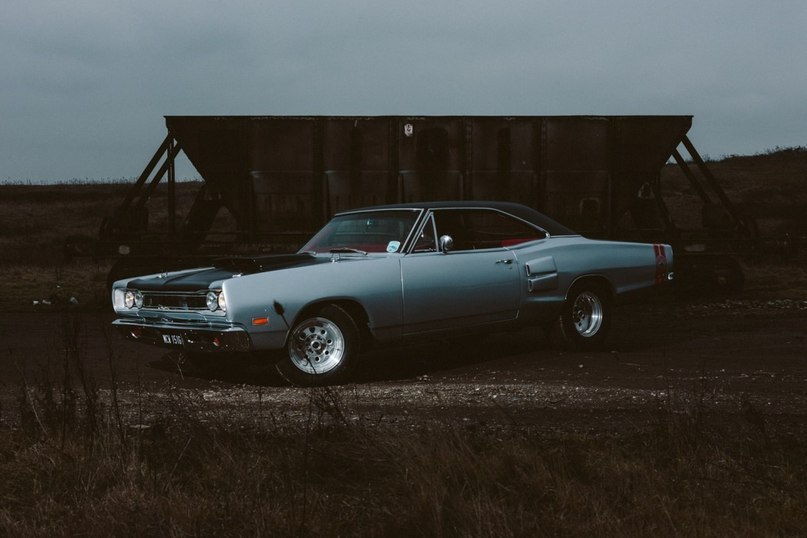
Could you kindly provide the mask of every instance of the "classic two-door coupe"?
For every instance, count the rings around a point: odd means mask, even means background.
[[[219,259],[209,267],[123,279],[113,284],[112,301],[118,318],[112,323],[131,339],[200,354],[227,351],[259,352],[275,359],[277,370],[290,382],[307,386],[344,381],[356,364],[359,353],[369,345],[460,333],[559,323],[564,340],[577,350],[601,348],[610,327],[614,301],[621,296],[660,285],[672,280],[672,248],[668,245],[589,240],[527,206],[502,202],[439,202],[371,207],[337,214],[297,254]]]

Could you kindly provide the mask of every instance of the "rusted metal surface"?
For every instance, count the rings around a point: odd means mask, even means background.
[[[222,195],[224,204],[247,229],[258,234],[276,231],[312,231],[334,212],[363,205],[424,200],[465,199],[490,199],[518,201],[542,210],[568,225],[599,236],[612,236],[614,221],[629,208],[642,184],[653,180],[691,125],[690,116],[596,117],[560,117],[206,117],[166,117],[167,127],[211,189]]]

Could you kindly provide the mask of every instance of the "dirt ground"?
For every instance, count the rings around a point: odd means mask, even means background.
[[[51,311],[0,313],[4,339],[0,355],[0,400],[3,421],[11,419],[23,384],[61,383],[69,341],[74,343],[87,378],[109,396],[114,372],[118,396],[133,423],[147,424],[153,417],[169,415],[176,405],[191,406],[237,421],[259,415],[302,419],[309,413],[312,399],[327,400],[350,420],[365,420],[380,426],[406,427],[433,420],[485,425],[508,424],[587,434],[614,433],[651,424],[659,410],[693,414],[703,409],[728,421],[744,421],[766,434],[776,430],[792,435],[807,430],[807,303],[804,299],[767,299],[747,294],[731,298],[670,298],[618,307],[607,351],[594,353],[561,352],[538,330],[370,352],[358,371],[355,383],[322,391],[288,387],[260,360],[222,357],[222,366],[207,374],[177,363],[177,354],[127,341],[110,330],[111,313]]]

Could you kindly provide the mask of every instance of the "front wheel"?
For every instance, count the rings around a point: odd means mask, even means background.
[[[357,361],[359,346],[358,330],[355,322],[345,310],[332,303],[302,318],[291,330],[283,357],[275,364],[279,374],[292,384],[307,386],[316,386],[337,383],[345,380]]]
[[[560,318],[560,328],[565,341],[572,349],[585,350],[593,350],[601,348],[605,342],[610,328],[612,313],[612,307],[610,295],[599,285],[582,283],[574,286],[571,290],[565,303]]]

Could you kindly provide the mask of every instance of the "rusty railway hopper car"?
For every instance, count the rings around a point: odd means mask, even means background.
[[[109,278],[198,264],[201,258],[242,253],[292,252],[336,212],[368,205],[444,200],[490,200],[518,202],[534,208],[588,237],[672,244],[676,252],[676,273],[682,280],[734,288],[742,286],[742,273],[734,255],[754,241],[754,228],[738,213],[688,138],[692,116],[180,116],[166,116],[167,135],[117,210],[102,223],[98,253],[120,257]],[[667,207],[660,171],[672,160],[678,164],[702,201],[700,226],[683,229]],[[203,179],[190,207],[182,213],[176,205],[176,158],[182,151]],[[158,227],[150,223],[149,200],[159,187],[168,196],[167,215]]]

